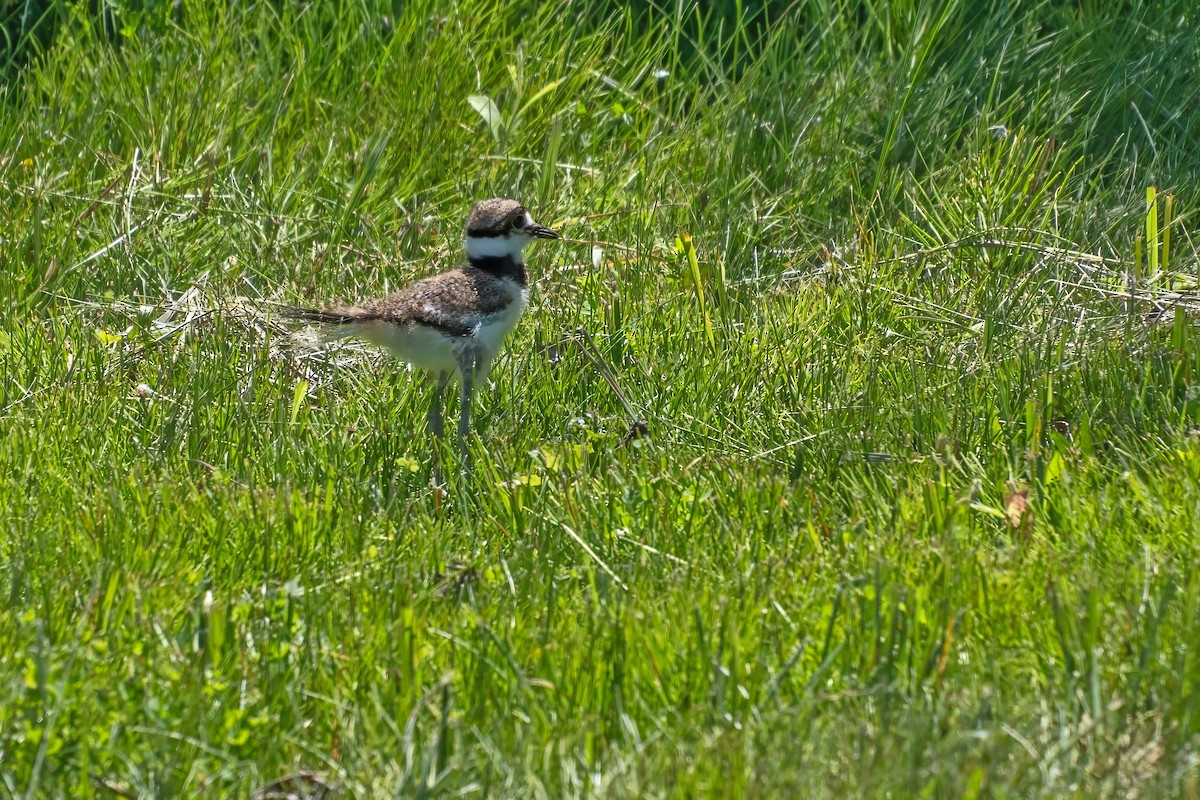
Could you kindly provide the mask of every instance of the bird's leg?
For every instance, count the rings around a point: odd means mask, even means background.
[[[433,447],[433,483],[438,486],[442,485],[441,459],[441,441],[443,437],[443,423],[442,408],[445,388],[451,376],[450,372],[442,372],[437,375],[433,396],[428,415],[428,429],[434,438]]]
[[[437,375],[435,387],[428,415],[428,430],[435,438],[440,439],[443,435],[443,423],[442,410],[444,391],[451,376],[450,372],[442,372]]]
[[[476,354],[472,349],[466,348],[459,358],[459,367],[461,374],[461,409],[458,430],[459,441],[464,469],[468,468],[470,457],[467,440],[469,429],[470,408],[477,361]]]

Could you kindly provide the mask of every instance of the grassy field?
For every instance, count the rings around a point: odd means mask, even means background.
[[[100,15],[60,3],[44,45],[10,42],[0,113],[0,797],[245,797],[289,789],[361,797],[1195,797],[1200,791],[1200,343],[1189,312],[1200,307],[1196,229],[1200,172],[1200,20],[1192,2],[816,0],[699,14],[689,1],[634,13],[606,2],[186,3]],[[424,420],[429,384],[365,345],[315,349],[269,313],[271,302],[309,303],[376,295],[460,260],[462,219],[475,198],[515,195],[567,238],[531,249],[532,306],[475,403],[474,466],[435,493]]]

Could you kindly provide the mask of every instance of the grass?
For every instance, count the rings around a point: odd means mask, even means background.
[[[7,796],[249,796],[268,788],[337,786],[345,796],[1189,797],[1200,791],[1198,689],[1200,466],[1195,230],[1200,116],[1195,9],[1184,2],[982,4],[804,0],[763,11],[732,5],[706,16],[687,3],[626,12],[611,4],[345,3],[135,4],[92,19],[83,6],[57,4],[43,50],[28,40],[0,90],[0,639],[0,792]],[[533,249],[534,302],[476,404],[475,466],[436,496],[423,424],[429,386],[368,348],[309,351],[264,313],[269,304],[376,295],[459,258],[461,220],[473,198],[514,194],[570,240]]]

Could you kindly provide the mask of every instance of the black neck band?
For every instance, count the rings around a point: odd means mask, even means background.
[[[514,259],[508,255],[503,256],[483,256],[469,259],[470,264],[475,267],[498,277],[511,278],[523,287],[527,285],[527,275],[524,263]]]

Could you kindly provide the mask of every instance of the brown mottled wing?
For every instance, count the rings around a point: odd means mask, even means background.
[[[419,281],[383,299],[363,303],[358,307],[370,314],[372,318],[397,324],[415,323],[434,328],[452,335],[465,336],[470,334],[481,316],[501,311],[512,299],[509,294],[496,286],[494,277],[479,269],[464,267]]]

